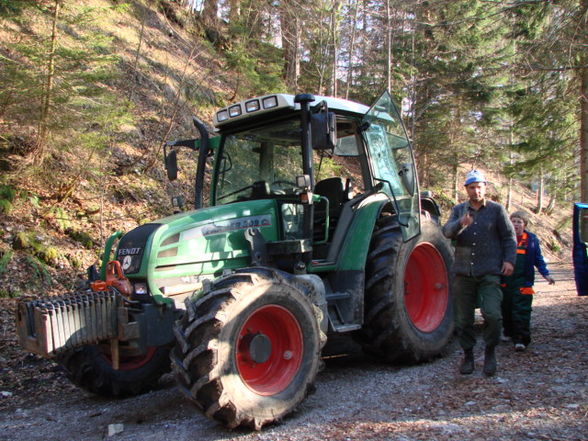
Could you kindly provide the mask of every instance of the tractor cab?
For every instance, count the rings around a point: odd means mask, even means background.
[[[315,266],[336,264],[358,207],[370,203],[371,199],[388,199],[388,210],[398,217],[405,241],[419,234],[419,195],[413,156],[398,110],[386,91],[371,108],[345,100],[307,95],[270,95],[233,104],[216,112],[214,123],[218,136],[213,147],[206,146],[207,133],[201,130],[200,157],[196,183],[196,195],[203,193],[205,175],[211,176],[209,206],[256,206],[264,201],[271,204],[270,213],[238,219],[238,228],[252,229],[245,236],[250,244],[252,261],[257,264],[270,264],[291,272],[305,272]],[[175,168],[175,142],[166,160],[168,171]]]

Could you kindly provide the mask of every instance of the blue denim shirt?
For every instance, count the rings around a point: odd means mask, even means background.
[[[516,241],[514,228],[503,205],[491,201],[485,200],[482,206],[477,211],[472,207],[469,201],[456,205],[452,210],[449,220],[443,227],[443,234],[454,241],[455,247],[455,257],[452,270],[455,274],[478,277],[484,275],[500,275],[503,262],[510,262],[514,265],[516,254]],[[473,223],[467,227],[463,227],[458,220],[468,211],[473,218]]]

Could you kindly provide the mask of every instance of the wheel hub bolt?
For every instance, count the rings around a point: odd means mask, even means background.
[[[283,358],[286,360],[291,360],[293,356],[293,352],[288,350],[283,353]]]

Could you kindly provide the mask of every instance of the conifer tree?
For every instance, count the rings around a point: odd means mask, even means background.
[[[444,174],[450,172],[455,192],[458,179],[458,165],[463,162],[477,167],[490,156],[494,146],[481,128],[485,113],[492,108],[492,104],[497,98],[496,92],[500,82],[500,64],[506,54],[501,44],[502,25],[492,19],[492,11],[485,2],[473,1],[455,1],[446,3],[421,5],[416,11],[416,47],[415,68],[417,72],[413,109],[416,119],[415,143],[419,160],[429,166],[420,165],[422,181],[434,184]]]
[[[505,168],[507,173],[523,178],[539,188],[536,211],[543,211],[543,185],[550,195],[560,196],[578,184],[573,172],[578,129],[578,120],[575,115],[580,100],[575,99],[576,87],[570,87],[576,77],[573,60],[567,56],[574,53],[574,40],[578,37],[569,38],[571,30],[567,29],[573,22],[574,13],[565,2],[557,6],[543,2],[517,5],[505,12],[512,30],[508,38],[516,42],[518,63],[511,65],[511,73],[519,80],[509,95],[509,108],[514,120],[514,149],[519,153],[516,161]]]
[[[40,5],[19,16],[9,16],[2,24],[5,30],[19,33],[19,38],[5,42],[7,63],[0,64],[0,77],[4,86],[0,94],[0,102],[4,103],[3,118],[10,123],[3,126],[5,139],[12,140],[25,136],[32,148],[19,153],[35,158],[34,163],[22,161],[13,163],[14,180],[33,173],[50,181],[58,199],[71,194],[71,181],[79,185],[80,179],[68,179],[74,176],[92,177],[95,171],[89,158],[97,158],[97,151],[106,152],[117,125],[128,120],[128,107],[124,100],[117,98],[109,89],[117,74],[116,64],[118,59],[111,51],[112,38],[88,26],[102,13],[125,6],[115,6],[104,9],[55,0],[47,7]],[[55,185],[55,172],[57,168],[66,185]],[[40,29],[40,33],[21,32],[33,23]],[[68,34],[61,32],[64,27],[70,30]]]

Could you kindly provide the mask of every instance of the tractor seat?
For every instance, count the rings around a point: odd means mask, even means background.
[[[330,229],[329,236],[332,238],[333,233],[341,212],[344,203],[349,200],[350,178],[346,181],[338,177],[332,177],[317,182],[315,186],[314,193],[327,198],[329,202],[329,207]],[[315,207],[314,235],[316,240],[320,240],[320,238],[324,238],[323,227],[326,217],[326,205],[324,201],[319,201]]]
[[[326,197],[329,201],[329,212],[339,212],[342,204],[348,200],[346,196],[346,186],[344,180],[338,177],[332,177],[320,181],[316,183],[314,191],[318,195]],[[323,212],[324,210],[324,204],[319,203],[319,205],[323,205]]]

